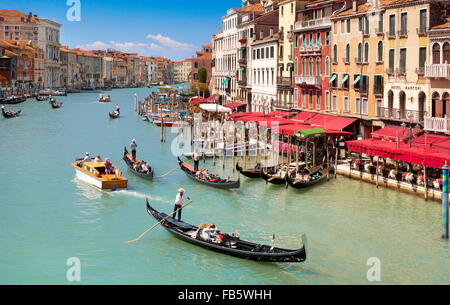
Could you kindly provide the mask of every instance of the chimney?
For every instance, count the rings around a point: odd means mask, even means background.
[[[270,36],[273,36],[274,32],[273,28],[270,28]]]
[[[357,11],[357,0],[353,0],[353,4],[352,2],[353,6],[352,8],[353,12],[355,12]]]
[[[29,23],[31,22],[33,14],[32,16],[32,12],[29,12],[29,14],[27,20]]]

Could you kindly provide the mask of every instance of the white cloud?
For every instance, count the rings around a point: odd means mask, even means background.
[[[151,34],[147,35],[147,38],[152,39],[158,42],[163,46],[167,47],[167,48],[183,50],[184,51],[189,50],[193,50],[194,46],[188,43],[184,43],[176,41],[168,37],[164,36],[160,34],[154,35]]]

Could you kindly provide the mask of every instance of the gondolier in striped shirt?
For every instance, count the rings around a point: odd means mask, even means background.
[[[200,155],[195,149],[194,151],[193,155],[194,165],[194,171],[196,172],[200,171],[199,170]]]
[[[192,202],[191,198],[189,196],[188,198],[185,191],[182,187],[178,190],[178,194],[176,196],[174,210],[173,216],[171,217],[175,218],[176,217],[176,213],[178,210],[178,221],[182,221],[181,220],[182,209],[184,208],[184,200],[187,199],[191,202]]]

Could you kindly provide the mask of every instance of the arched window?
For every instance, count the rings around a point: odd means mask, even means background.
[[[312,76],[313,74],[313,60],[314,59],[310,58],[309,63],[309,74],[307,75]]]
[[[316,74],[317,76],[321,76],[321,60],[319,56],[316,60]]]
[[[364,62],[367,63],[368,63],[369,59],[369,45],[370,44],[366,43],[364,49]]]
[[[304,57],[302,60],[302,76],[306,76],[306,60]]]
[[[350,44],[347,44],[346,47],[346,54],[345,56],[347,64],[349,61],[350,63]]]
[[[358,46],[358,58],[357,56],[358,62],[360,62],[362,61],[362,43],[359,43]]]
[[[437,43],[436,42],[433,46],[432,55],[433,53],[433,64],[440,64],[440,45]]]
[[[330,62],[329,57],[326,57],[325,62],[325,74],[326,76],[330,76]]]
[[[338,49],[337,45],[334,45],[333,50],[333,62],[337,63],[338,61]]]
[[[434,117],[438,117],[442,116],[442,107],[440,99],[440,95],[438,92],[434,92],[432,96],[431,105],[431,112],[432,112],[431,116]]]
[[[450,44],[449,42],[445,42],[443,46],[443,59],[444,63],[450,64]]]
[[[384,52],[383,46],[383,42],[381,41],[378,42],[377,53],[377,60],[378,62],[382,62],[383,60],[383,50]]]
[[[294,75],[298,75],[298,59],[296,56],[294,66]]]

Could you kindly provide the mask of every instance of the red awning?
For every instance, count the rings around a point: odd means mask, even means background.
[[[285,118],[289,116],[296,114],[292,112],[280,111],[274,111],[269,113],[268,112],[267,116],[271,116],[276,117]]]
[[[244,104],[233,102],[234,103],[230,103],[223,106],[227,108],[233,109],[241,107],[246,106],[246,104]]]
[[[279,131],[281,135],[286,135],[293,136],[297,131],[307,129],[311,129],[311,126],[302,124],[292,124],[290,125],[286,125],[280,126],[280,127]]]
[[[297,121],[305,123],[318,114],[316,113],[306,112],[302,112],[292,118],[290,119]]]
[[[393,141],[400,139],[402,140],[407,139],[410,137],[410,129],[406,127],[392,126],[388,126],[384,128],[379,130],[372,133],[372,138],[383,139]],[[419,134],[423,132],[420,130],[413,129],[412,131],[414,135],[418,135]]]
[[[220,96],[216,94],[212,95],[206,99],[210,102],[213,103],[220,97]]]
[[[190,102],[191,105],[194,106],[198,106],[202,104],[209,104],[213,103],[204,98],[192,98]]]
[[[247,116],[263,116],[265,115],[261,112],[238,112],[240,113],[235,113],[230,115],[229,117],[231,118],[235,118]]]

